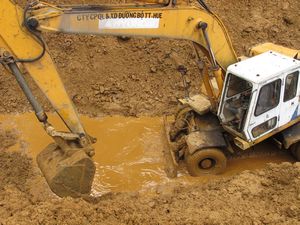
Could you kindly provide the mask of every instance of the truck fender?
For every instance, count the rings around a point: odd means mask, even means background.
[[[300,122],[299,122],[281,132],[282,136],[282,142],[283,146],[285,149],[289,149],[291,146],[299,141],[300,141]]]
[[[186,136],[186,141],[188,148],[189,153],[192,154],[199,150],[203,149],[212,148],[223,148],[227,146],[223,135],[221,131],[217,130],[213,130],[209,131],[199,131],[193,132]]]

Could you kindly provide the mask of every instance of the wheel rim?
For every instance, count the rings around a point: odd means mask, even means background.
[[[203,169],[207,170],[213,168],[215,166],[216,162],[214,159],[208,158],[206,158],[202,160],[199,162],[199,166],[202,170]]]

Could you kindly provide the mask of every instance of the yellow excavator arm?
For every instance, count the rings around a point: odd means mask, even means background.
[[[80,34],[78,33],[102,35],[129,36],[152,37],[189,40],[202,46],[206,51],[209,56],[209,50],[205,38],[200,26],[207,26],[206,31],[210,41],[210,46],[213,52],[215,59],[219,66],[226,70],[229,65],[236,62],[237,58],[226,30],[223,24],[218,17],[214,14],[196,6],[178,5],[179,6],[166,5],[122,6],[72,6],[63,6],[59,7],[40,2],[33,6],[30,11],[30,15],[27,19],[34,29],[45,31]]]
[[[38,157],[38,162],[52,190],[60,196],[70,195],[75,196],[79,193],[89,193],[95,171],[95,167],[90,159],[94,152],[92,144],[95,140],[87,134],[80,122],[77,112],[65,89],[41,35],[43,31],[64,33],[127,36],[154,37],[189,40],[193,42],[197,50],[201,50],[209,59],[213,69],[219,89],[222,89],[224,74],[228,66],[236,62],[237,58],[225,27],[218,17],[205,7],[177,4],[171,1],[167,4],[107,5],[101,5],[57,6],[38,1],[31,1],[24,10],[19,7],[11,0],[0,0],[0,62],[14,75],[33,108],[40,122],[42,122],[47,132],[54,140],[56,144],[48,146]],[[31,92],[22,74],[24,68],[49,100],[56,111],[70,131],[69,133],[56,131],[48,121],[45,113],[40,105]],[[206,85],[208,94],[212,95],[211,85]],[[209,84],[208,73],[204,79]],[[218,96],[211,97],[216,100]]]

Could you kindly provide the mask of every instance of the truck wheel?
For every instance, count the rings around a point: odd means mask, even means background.
[[[291,146],[291,151],[294,157],[295,157],[297,161],[300,161],[300,143],[297,143]]]
[[[210,148],[208,149],[202,149],[195,152],[196,153],[190,154],[187,149],[185,155],[185,160],[188,172],[192,176],[210,175],[208,174],[215,175],[224,172],[227,163],[227,159],[225,155],[220,149],[214,148]]]

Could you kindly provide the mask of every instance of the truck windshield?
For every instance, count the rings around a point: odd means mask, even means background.
[[[252,89],[252,85],[251,83],[232,74],[228,74],[229,78],[228,79],[228,86],[227,97],[231,97],[237,94],[241,93],[245,91],[250,90]]]
[[[249,106],[252,92],[252,84],[245,80],[232,74],[228,74],[227,88],[227,92],[225,96],[223,110],[222,108],[223,117],[222,122],[226,125],[231,127],[240,133],[242,131]]]

